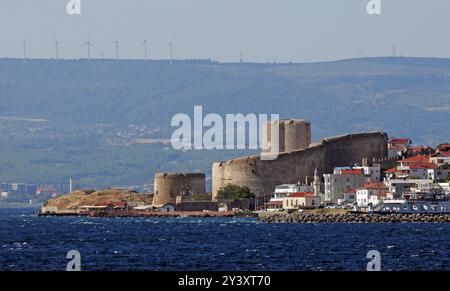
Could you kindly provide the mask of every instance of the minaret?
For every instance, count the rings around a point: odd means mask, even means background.
[[[313,184],[314,194],[316,196],[320,196],[320,184],[321,186],[320,177],[318,175],[318,171],[316,166],[314,174],[314,180]]]

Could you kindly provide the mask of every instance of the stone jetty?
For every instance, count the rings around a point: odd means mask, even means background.
[[[427,214],[423,213],[419,214],[400,214],[396,213],[382,214],[357,213],[353,212],[341,213],[324,213],[302,212],[285,213],[277,212],[261,212],[258,217],[258,221],[268,223],[280,223],[284,222],[291,223],[441,223],[450,222],[450,214]]]

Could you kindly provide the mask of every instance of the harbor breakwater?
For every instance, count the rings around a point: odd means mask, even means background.
[[[38,213],[38,216],[75,216],[96,217],[119,218],[153,218],[167,218],[180,217],[203,218],[214,218],[247,217],[256,217],[256,214],[249,212],[241,212],[229,211],[225,212],[207,211],[198,211],[182,212],[178,211],[170,212],[137,211],[120,211],[117,210],[113,211],[97,211],[83,212],[71,211],[73,212],[65,211],[46,213],[42,212]]]
[[[258,217],[258,221],[266,223],[347,223],[441,223],[450,222],[450,214],[432,214],[428,213],[412,214],[395,213],[381,214],[356,213],[352,212],[342,213],[321,213],[299,212],[288,213],[272,212],[261,212]]]

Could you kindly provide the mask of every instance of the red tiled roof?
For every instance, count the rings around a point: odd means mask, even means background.
[[[347,194],[356,193],[357,189],[352,189],[345,191],[344,194]]]
[[[437,164],[431,163],[415,163],[409,166],[410,169],[414,169],[425,168],[428,169],[435,169],[439,166]]]
[[[361,169],[344,169],[339,172],[342,174],[352,174],[357,175],[362,174],[362,173]]]
[[[391,145],[390,144],[389,149],[394,149],[405,150],[406,148],[405,146],[397,145]]]
[[[376,189],[380,190],[384,189],[388,189],[388,187],[382,182],[374,182],[370,183],[367,183],[362,187],[360,189]]]
[[[442,149],[440,150],[445,149],[450,149],[450,143],[448,144],[443,144],[438,147],[438,149]]]
[[[412,157],[397,161],[399,163],[428,163],[430,161],[429,156],[419,155]]]
[[[393,144],[400,145],[404,145],[409,143],[412,141],[408,138],[394,138],[390,140],[390,143]]]
[[[391,168],[385,171],[385,173],[397,173],[402,171],[398,170],[397,171],[397,167],[392,167],[394,168]]]
[[[428,149],[428,147],[422,146],[416,146],[414,147],[410,147],[408,150],[415,153],[419,152],[419,153]]]
[[[288,196],[290,198],[301,197],[314,196],[314,193],[308,192],[296,192],[298,193],[293,193]]]
[[[440,151],[440,152],[433,154],[432,157],[450,157],[450,151]]]

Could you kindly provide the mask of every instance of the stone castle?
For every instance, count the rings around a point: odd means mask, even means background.
[[[205,179],[206,179],[205,174],[199,173],[156,173],[154,180],[154,190],[153,205],[163,205],[167,203],[176,204],[178,198],[189,197],[194,194],[199,195],[205,195],[206,190]]]
[[[249,187],[252,192],[259,196],[270,195],[277,185],[302,181],[309,177],[313,177],[316,168],[320,177],[326,173],[332,173],[335,166],[345,166],[360,163],[362,159],[385,159],[388,155],[387,142],[389,137],[383,132],[371,132],[345,135],[327,138],[316,144],[311,144],[311,126],[309,121],[303,120],[281,120],[279,127],[279,157],[274,160],[261,160],[259,156],[245,157],[213,164],[212,171],[212,196],[214,200],[219,190],[227,184],[232,184]],[[270,136],[266,139],[270,142]]]
[[[218,191],[226,185],[231,184],[249,187],[252,192],[259,196],[270,195],[278,184],[296,183],[313,177],[316,169],[320,177],[326,173],[332,173],[335,166],[346,166],[359,163],[364,159],[385,159],[388,155],[387,142],[389,137],[383,132],[372,132],[352,134],[327,138],[318,143],[311,144],[311,123],[306,120],[278,120],[279,157],[274,160],[263,160],[258,156],[250,156],[212,164],[212,199],[216,200]],[[179,200],[192,195],[205,195],[205,175],[198,173],[159,173],[155,176],[153,205],[161,205],[167,203],[175,204]],[[274,151],[271,147],[270,122],[265,126],[265,139],[269,144],[265,151]]]

